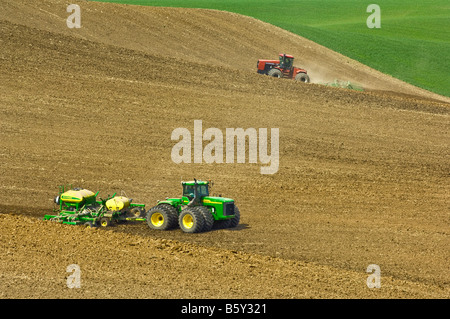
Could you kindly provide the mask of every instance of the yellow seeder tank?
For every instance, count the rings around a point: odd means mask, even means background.
[[[95,195],[94,193],[88,190],[84,189],[79,189],[77,190],[71,190],[67,191],[62,194],[61,195],[61,199],[65,202],[74,203],[78,203],[82,202],[82,201],[96,196]]]
[[[106,205],[107,209],[114,211],[118,211],[128,207],[130,206],[130,199],[127,198],[122,196],[119,196],[115,197],[106,201]]]

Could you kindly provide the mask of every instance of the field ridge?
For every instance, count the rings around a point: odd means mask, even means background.
[[[108,299],[110,292],[131,296],[141,291],[160,299],[172,294],[192,298],[222,293],[248,297],[266,289],[264,296],[293,298],[354,297],[448,298],[449,220],[448,103],[445,98],[394,80],[288,32],[242,15],[206,10],[140,7],[81,1],[83,25],[78,31],[65,27],[67,2],[60,0],[45,0],[38,2],[6,0],[0,12],[0,78],[0,174],[1,264],[5,275],[0,282],[3,298],[59,296],[64,299],[79,295]],[[238,228],[217,230],[191,236],[178,229],[166,232],[153,231],[143,223],[131,223],[88,232],[84,228],[45,223],[39,219],[54,208],[53,199],[62,183],[98,191],[101,197],[121,191],[149,208],[164,198],[181,196],[180,180],[214,179],[213,193],[234,199],[243,216]],[[279,128],[279,171],[273,175],[260,175],[261,163],[174,164],[171,157],[173,129],[186,128],[192,133],[194,120],[202,120],[204,130],[215,127],[225,133],[227,128]],[[327,76],[344,73],[369,85],[364,92],[271,78],[255,74],[256,59],[272,57],[287,49],[300,57],[298,64],[326,63]],[[194,265],[221,265],[222,255],[230,257],[231,264],[244,272],[239,277],[228,268],[222,282],[215,277],[217,285],[205,288],[202,281],[191,287],[184,280]],[[86,271],[86,290],[68,292],[64,280],[66,265],[79,262]],[[367,265],[379,264],[387,290],[369,290],[365,285]],[[119,280],[115,269],[128,263],[119,252],[108,253],[109,239],[135,261]],[[160,264],[165,271],[161,286],[154,282],[157,275],[152,270],[141,276],[138,271]],[[269,35],[279,37],[280,45],[268,47],[260,43]],[[88,253],[79,243],[91,248]],[[194,254],[185,258],[187,249]]]

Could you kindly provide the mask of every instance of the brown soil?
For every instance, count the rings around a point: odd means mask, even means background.
[[[102,298],[147,296],[151,298],[241,297],[284,298],[448,298],[450,293],[448,277],[449,243],[449,99],[408,85],[292,34],[250,18],[219,11],[128,6],[78,1],[82,9],[82,29],[68,29],[65,24],[67,1],[54,0],[35,2],[6,0],[0,12],[0,111],[0,212],[1,226],[0,235],[0,293],[3,298],[81,297]],[[242,215],[241,225],[233,229],[190,235],[178,231],[154,232],[142,223],[132,223],[94,231],[40,221],[41,216],[51,211],[58,184],[70,183],[106,194],[123,191],[149,208],[159,199],[180,194],[180,179],[214,179],[214,192],[235,199]],[[260,164],[174,164],[171,159],[173,129],[184,126],[192,132],[194,119],[203,120],[203,128],[280,128],[280,169],[275,175],[260,175]],[[255,71],[257,58],[275,58],[280,51],[297,55],[297,64],[309,69],[311,78],[351,80],[373,91],[359,92],[260,76]],[[79,263],[83,273],[81,290],[65,287],[66,266]],[[382,289],[366,288],[367,265],[379,264],[382,274]],[[188,282],[193,268],[198,281]],[[268,43],[267,38],[278,38],[278,43]]]

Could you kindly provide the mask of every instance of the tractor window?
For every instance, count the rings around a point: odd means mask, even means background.
[[[280,67],[284,69],[288,69],[292,68],[293,64],[293,58],[284,57],[280,56]]]
[[[286,69],[290,69],[292,67],[293,63],[293,59],[291,58],[286,58],[285,61],[285,67]]]
[[[208,185],[197,185],[197,195],[200,197],[209,196],[209,194]],[[194,196],[194,185],[184,185],[183,188],[183,196],[190,197],[188,198],[193,198]]]
[[[189,197],[190,198],[194,197],[194,186],[190,185],[184,185],[183,188],[183,196]]]
[[[197,190],[198,194],[198,196],[202,197],[207,196],[209,196],[208,186],[206,185],[199,185]]]

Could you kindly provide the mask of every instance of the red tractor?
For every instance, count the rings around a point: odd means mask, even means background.
[[[295,80],[307,83],[311,81],[308,75],[306,70],[299,68],[293,66],[294,57],[290,55],[284,54],[279,54],[279,60],[258,60],[257,67],[257,73],[262,74],[268,75],[273,77],[294,79]]]

